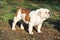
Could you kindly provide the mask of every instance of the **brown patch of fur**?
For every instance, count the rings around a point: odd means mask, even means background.
[[[30,10],[23,8],[22,10],[21,8],[21,13],[24,14],[26,14],[25,19],[25,20],[29,22],[30,21],[30,17],[29,16]]]
[[[29,22],[30,20],[29,14],[25,16],[25,20]]]
[[[30,17],[29,16],[30,10],[29,10],[25,8],[21,8],[21,14],[26,14],[25,19],[26,21],[30,21]],[[15,14],[16,17],[20,8],[18,8]]]
[[[24,14],[29,14],[30,12],[30,10],[23,8],[21,8],[21,13]]]

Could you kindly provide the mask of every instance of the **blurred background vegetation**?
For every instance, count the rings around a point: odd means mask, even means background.
[[[48,8],[51,12],[51,17],[47,20],[48,22],[43,23],[48,26],[50,26],[50,28],[53,26],[57,26],[58,24],[58,29],[60,29],[59,27],[60,25],[59,26],[60,22],[60,0],[0,0],[0,21],[9,21],[7,20],[12,19],[13,21],[14,14],[15,10],[16,12],[17,6],[21,6],[25,8],[27,8],[31,10],[34,10],[40,8]]]

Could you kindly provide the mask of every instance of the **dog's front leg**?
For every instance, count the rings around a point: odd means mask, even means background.
[[[41,30],[42,24],[41,22],[38,26],[38,30],[37,28],[38,33],[39,33],[43,32]]]
[[[31,23],[29,23],[29,34],[35,34],[32,32],[33,26],[33,24]]]

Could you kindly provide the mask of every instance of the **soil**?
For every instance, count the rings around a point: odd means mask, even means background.
[[[32,35],[28,33],[28,31],[20,29],[20,27],[16,25],[16,30],[14,32],[11,28],[11,24],[10,26],[11,22],[0,21],[0,40],[60,40],[60,32],[56,29],[51,29],[46,26],[45,26],[41,28],[42,32],[43,33],[40,33],[36,32],[35,27],[33,30],[34,34]]]

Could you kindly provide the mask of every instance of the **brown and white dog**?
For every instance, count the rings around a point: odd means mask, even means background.
[[[32,30],[34,25],[35,27],[37,25],[38,26],[37,29],[38,33],[42,32],[41,31],[41,28],[42,24],[46,19],[50,17],[50,11],[47,9],[42,8],[32,11],[29,10],[24,8],[19,8],[16,13],[14,19],[14,21],[12,25],[12,30],[16,30],[15,27],[16,23],[20,20],[22,20],[26,23],[28,24],[29,22],[29,34],[33,34]],[[21,23],[21,29],[24,29],[23,25]]]

